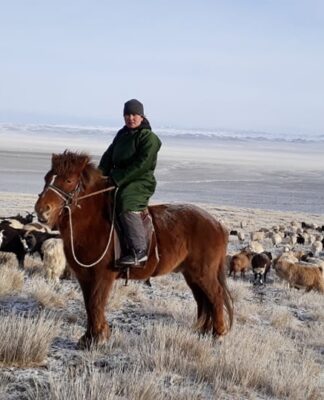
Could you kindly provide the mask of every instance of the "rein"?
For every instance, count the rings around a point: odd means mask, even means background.
[[[113,186],[103,189],[78,197],[74,199],[75,194],[80,193],[80,184],[71,192],[66,192],[54,185],[55,176],[53,176],[52,182],[48,185],[47,189],[51,190],[59,196],[65,202],[62,209],[66,208],[68,209],[69,219],[70,236],[71,246],[72,255],[75,262],[79,265],[83,267],[88,268],[92,267],[98,264],[103,259],[107,252],[110,245],[114,228],[114,227],[116,196],[119,189]],[[75,253],[74,242],[71,205],[74,200],[74,204],[79,208],[78,201],[90,197],[106,192],[114,190],[116,188],[114,195],[113,208],[113,212],[112,217],[111,226],[108,239],[107,244],[101,256],[95,261],[93,263],[87,264],[82,263],[77,257]]]

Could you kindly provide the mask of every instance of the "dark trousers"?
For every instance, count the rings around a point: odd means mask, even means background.
[[[140,251],[147,250],[146,240],[146,236],[142,218],[140,212],[127,211],[127,212],[120,213],[118,217],[122,231],[123,236],[126,242],[126,244],[129,250],[135,250],[136,252]]]

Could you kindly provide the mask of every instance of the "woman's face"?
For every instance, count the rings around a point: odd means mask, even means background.
[[[125,115],[124,116],[125,123],[128,129],[135,129],[139,127],[144,119],[143,116],[136,114],[127,114]]]

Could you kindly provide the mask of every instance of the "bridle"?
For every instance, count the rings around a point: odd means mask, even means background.
[[[51,190],[61,198],[65,202],[62,206],[61,213],[65,208],[68,210],[69,218],[70,237],[72,254],[75,262],[79,265],[86,268],[92,267],[98,264],[103,259],[107,252],[110,245],[114,228],[115,210],[116,197],[118,189],[117,187],[113,186],[108,187],[82,196],[78,196],[82,188],[81,180],[79,180],[76,186],[72,191],[68,192],[63,190],[54,184],[57,175],[53,175],[51,182],[47,185],[46,190]],[[113,211],[110,230],[108,239],[107,244],[101,256],[95,261],[93,263],[87,264],[82,263],[77,257],[75,253],[74,242],[71,205],[74,205],[80,208],[81,207],[77,202],[81,200],[106,192],[115,190],[114,196],[113,207]]]

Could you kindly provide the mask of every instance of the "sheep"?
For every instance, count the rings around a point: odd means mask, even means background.
[[[38,231],[27,231],[24,236],[25,239],[27,244],[29,253],[33,254],[38,252],[43,261],[43,257],[42,246],[45,241],[52,238],[60,238],[60,235],[55,233],[42,232]]]
[[[301,228],[301,223],[300,223],[296,221],[291,221],[290,226],[291,224],[291,227],[299,229],[297,228]]]
[[[278,276],[288,282],[290,286],[297,288],[305,288],[307,292],[311,290],[316,290],[320,292],[320,293],[324,293],[324,282],[323,267],[313,264],[299,263],[295,263],[283,258],[279,258],[274,261],[274,268]]]
[[[234,280],[236,277],[236,273],[240,272],[241,273],[241,277],[244,278],[246,270],[250,268],[251,266],[251,260],[253,256],[252,252],[246,249],[244,249],[239,253],[233,255],[230,261],[229,275],[230,277],[233,273]]]
[[[272,256],[270,252],[262,252],[264,253],[260,253],[253,255],[251,262],[252,268],[252,270],[254,274],[254,280],[253,284],[256,285],[262,285],[267,282],[266,281],[266,277],[268,272],[269,272],[271,265]]]
[[[324,260],[321,259],[313,256],[311,252],[310,252],[308,256],[303,257],[300,262],[302,264],[306,263],[305,264],[307,265],[312,264],[322,267],[324,270]]]
[[[66,264],[66,260],[63,248],[63,243],[62,239],[58,238],[51,238],[44,241],[41,248],[41,252],[43,253],[43,262],[44,274],[47,279],[51,279],[58,282],[60,277],[61,277],[65,274],[67,265]]]
[[[311,250],[314,254],[314,255],[318,255],[323,249],[323,245],[321,241],[315,241],[312,243]]]
[[[298,253],[297,255],[296,252],[290,251],[283,251],[283,253],[279,255],[279,256],[274,259],[273,264],[274,264],[280,260],[284,260],[294,263],[300,262],[299,261]]]
[[[273,245],[277,246],[279,244],[282,242],[282,236],[278,233],[273,233],[272,238],[271,237]]]
[[[238,239],[243,242],[245,239],[245,235],[244,231],[238,231],[237,234]]]
[[[242,220],[240,223],[240,226],[242,229],[247,227],[248,223],[247,225],[247,221]]]
[[[304,229],[316,229],[316,225],[312,223],[310,224],[305,222],[301,222],[301,227]]]
[[[292,246],[296,244],[297,242],[297,235],[294,233],[286,233],[284,238],[283,238],[281,243],[284,244],[292,245]]]
[[[271,228],[273,232],[278,233],[280,228],[279,229],[279,225],[273,225],[275,226],[271,226],[273,227]]]
[[[246,250],[253,253],[261,253],[265,250],[264,249],[262,245],[262,244],[257,241],[251,241],[250,244],[244,249]]]
[[[265,233],[262,231],[258,231],[256,232],[251,232],[250,239],[251,237],[251,241],[263,241],[265,236]]]
[[[316,236],[313,234],[309,234],[308,239],[308,244],[312,245],[316,240]]]

